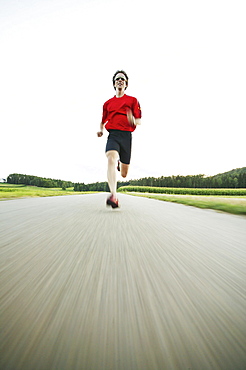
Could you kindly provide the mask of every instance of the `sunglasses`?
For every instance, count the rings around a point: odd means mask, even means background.
[[[122,77],[119,77],[115,79],[115,81],[122,80],[122,81],[126,81],[126,79]]]

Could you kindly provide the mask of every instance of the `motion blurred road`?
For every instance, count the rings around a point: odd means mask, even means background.
[[[113,210],[105,206],[106,194],[92,194],[58,197],[10,200],[0,202],[1,288],[1,370],[40,370],[141,369],[190,369],[194,370],[223,369],[237,370],[246,368],[246,305],[245,300],[246,270],[245,266],[246,246],[246,217],[238,216],[153,200],[120,194],[121,209]]]

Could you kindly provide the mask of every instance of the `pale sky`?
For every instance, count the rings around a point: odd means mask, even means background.
[[[106,131],[101,139],[96,136],[101,119],[103,103],[114,95],[112,76],[117,69],[124,69],[129,77],[129,86],[126,93],[137,98],[142,106],[142,123],[133,134],[132,159],[128,179],[153,176],[190,175],[200,174],[211,175],[246,166],[245,144],[246,138],[246,0],[192,0],[120,0],[0,0],[0,128],[1,142],[0,176],[5,178],[12,172],[86,183],[106,180],[106,166],[105,147],[107,136]]]

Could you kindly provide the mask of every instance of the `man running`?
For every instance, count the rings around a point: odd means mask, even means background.
[[[128,77],[125,71],[119,70],[113,75],[113,86],[116,91],[116,95],[104,103],[102,119],[100,126],[100,131],[96,133],[99,138],[103,135],[104,126],[109,133],[106,146],[106,154],[108,161],[108,170],[107,172],[108,182],[111,193],[110,197],[107,199],[106,204],[115,208],[119,207],[119,204],[116,193],[117,185],[116,167],[121,172],[121,176],[125,178],[128,172],[130,162],[131,154],[132,132],[136,129],[136,125],[141,124],[141,109],[138,101],[136,98],[126,95],[125,91],[128,85]]]

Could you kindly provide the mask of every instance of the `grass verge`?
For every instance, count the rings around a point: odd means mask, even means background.
[[[94,192],[74,192],[73,188],[69,188],[65,190],[63,190],[60,188],[44,188],[33,186],[18,185],[6,184],[0,184],[0,200],[4,200],[20,198],[35,197],[61,196],[66,195],[72,195],[83,194],[96,193]]]
[[[181,188],[161,187],[139,186],[133,186],[129,185],[127,186],[121,186],[117,191],[124,192],[152,193],[159,194],[181,195],[185,195],[216,196],[233,196],[237,197],[246,196],[246,188]]]
[[[136,196],[145,197],[153,199],[165,201],[178,203],[205,209],[211,209],[228,213],[240,215],[246,215],[246,200],[243,196],[242,199],[230,197],[223,198],[225,197],[207,196],[192,196],[172,195],[168,196],[168,195],[157,194],[147,193],[143,193],[123,192],[126,194]]]

